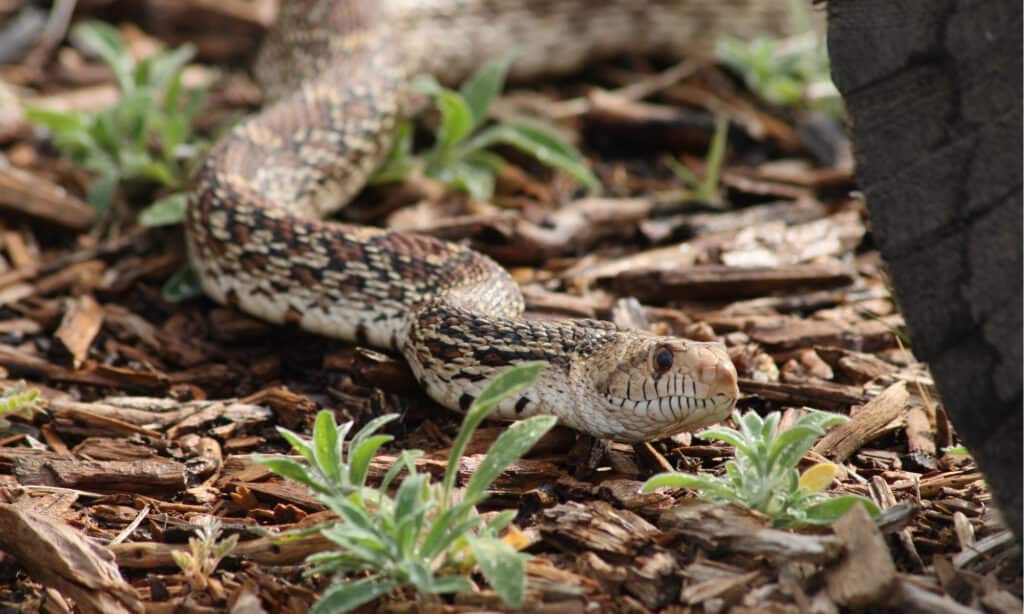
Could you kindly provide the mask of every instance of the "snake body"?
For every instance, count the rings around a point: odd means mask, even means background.
[[[516,283],[495,261],[468,248],[423,236],[320,220],[347,203],[388,151],[409,76],[427,70],[447,80],[461,79],[481,61],[517,48],[520,54],[513,71],[523,76],[540,72],[571,70],[596,57],[626,50],[679,53],[705,44],[728,23],[730,31],[749,34],[765,28],[780,29],[783,10],[772,3],[659,0],[612,0],[597,8],[590,0],[406,0],[288,1],[269,37],[258,68],[271,100],[260,113],[237,125],[212,148],[199,169],[187,212],[186,235],[191,263],[209,297],[274,323],[290,323],[316,333],[402,353],[427,395],[448,408],[465,411],[493,376],[512,365],[537,359],[548,363],[537,382],[499,405],[494,415],[507,420],[548,413],[564,424],[598,437],[622,441],[648,440],[717,422],[729,414],[738,395],[735,370],[723,346],[618,329],[600,320],[536,321],[521,318],[525,304]]]

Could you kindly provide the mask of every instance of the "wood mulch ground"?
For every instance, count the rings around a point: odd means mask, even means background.
[[[852,513],[832,529],[781,532],[760,516],[734,507],[702,504],[688,491],[637,494],[643,479],[663,470],[720,472],[732,450],[687,434],[648,444],[600,446],[558,430],[499,479],[488,507],[518,510],[517,523],[528,537],[528,610],[541,612],[626,611],[832,612],[859,608],[938,612],[1021,612],[1021,557],[970,457],[943,452],[958,442],[927,371],[910,352],[853,178],[848,144],[834,123],[765,109],[720,68],[699,64],[668,66],[627,59],[594,67],[578,78],[530,85],[504,96],[494,111],[502,117],[533,109],[581,144],[605,188],[599,197],[581,195],[575,183],[519,157],[501,173],[493,203],[479,204],[420,180],[363,194],[343,217],[463,241],[503,262],[522,285],[531,317],[596,317],[664,333],[725,341],[741,376],[742,411],[784,410],[784,425],[809,406],[852,416],[806,455],[804,467],[827,458],[841,467],[832,491],[868,495],[887,511],[879,523]],[[304,612],[329,580],[303,577],[303,557],[327,546],[320,537],[276,544],[266,533],[309,526],[328,516],[315,498],[251,461],[252,453],[288,452],[275,426],[305,431],[321,407],[361,423],[385,411],[403,414],[380,466],[405,447],[427,450],[420,464],[439,473],[460,420],[419,393],[396,357],[262,323],[203,299],[174,304],[161,299],[160,286],[183,262],[180,230],[139,228],[132,215],[147,199],[126,203],[96,231],[92,212],[81,200],[89,175],[58,158],[20,114],[18,102],[84,110],[111,103],[117,92],[106,69],[36,28],[18,53],[1,44],[0,146],[0,387],[23,379],[43,392],[46,409],[0,433],[0,602],[9,611],[68,611],[73,600],[81,611]],[[79,11],[117,21],[135,48],[193,40],[202,52],[188,79],[213,85],[204,121],[211,126],[258,106],[260,91],[241,68],[269,20],[268,2],[150,2],[80,2]],[[729,116],[732,126],[720,208],[686,201],[663,159],[670,154],[700,173],[712,128],[711,111]],[[184,548],[196,519],[213,514],[242,542],[199,591],[172,563],[171,550]],[[404,592],[374,606],[391,611],[502,609],[496,594],[486,589],[432,604]],[[502,426],[483,428],[460,465],[469,475]],[[30,2],[0,2],[0,22]]]

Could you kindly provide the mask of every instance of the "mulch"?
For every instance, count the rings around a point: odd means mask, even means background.
[[[587,317],[694,339],[724,341],[740,373],[743,411],[783,411],[783,427],[811,408],[840,412],[853,418],[816,444],[800,468],[828,459],[840,467],[831,492],[867,495],[886,511],[878,522],[854,512],[829,529],[786,531],[740,507],[705,504],[684,490],[637,494],[642,481],[662,470],[721,472],[731,448],[686,433],[644,445],[601,444],[556,429],[496,482],[487,509],[514,509],[526,543],[529,611],[828,612],[850,609],[945,612],[1020,612],[1021,553],[1000,519],[972,458],[944,451],[958,442],[926,367],[915,359],[856,189],[849,144],[833,120],[765,107],[713,63],[672,65],[625,57],[571,78],[521,85],[500,99],[494,113],[507,118],[531,109],[581,146],[604,187],[600,196],[582,194],[571,180],[511,153],[491,203],[477,203],[423,179],[367,190],[341,215],[344,219],[420,232],[471,245],[503,262],[523,288],[530,318]],[[420,394],[400,358],[260,322],[202,298],[174,304],[161,298],[160,286],[184,261],[180,230],[139,227],[133,214],[150,200],[123,201],[100,227],[82,198],[90,176],[59,157],[20,115],[19,104],[50,104],[84,110],[108,104],[117,93],[105,68],[43,36],[0,72],[0,129],[0,388],[24,380],[41,391],[46,409],[0,432],[0,601],[8,610],[305,612],[330,579],[303,577],[305,555],[330,547],[319,535],[279,544],[270,534],[323,522],[330,515],[305,489],[272,476],[251,455],[289,452],[275,426],[306,432],[320,408],[360,423],[387,411],[403,416],[386,430],[396,438],[370,470],[377,477],[403,448],[426,450],[417,463],[439,477],[460,418]],[[150,2],[129,11],[119,3],[83,3],[82,10],[119,22],[132,45],[196,43],[202,53],[189,78],[213,85],[205,118],[211,124],[258,107],[259,90],[242,67],[267,24],[267,2]],[[170,552],[185,549],[196,520],[214,514],[241,543],[201,590],[175,566]],[[692,203],[664,162],[669,155],[700,173],[713,128],[712,111],[731,118],[729,153],[721,175],[722,203]],[[484,589],[435,602],[403,591],[373,605],[389,612],[502,610],[495,592]],[[460,461],[460,476],[469,477],[502,425],[487,423]],[[1,19],[23,3],[0,3]]]

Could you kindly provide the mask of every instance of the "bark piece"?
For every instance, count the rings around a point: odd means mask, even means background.
[[[103,310],[91,295],[86,294],[79,297],[66,312],[54,336],[61,341],[72,357],[75,368],[79,367],[85,359],[92,343],[101,328],[103,320]]]
[[[886,389],[871,401],[849,421],[834,428],[825,435],[813,448],[814,452],[830,458],[837,462],[843,462],[864,445],[884,432],[890,423],[904,413],[909,396],[905,382],[897,382]]]
[[[825,562],[838,557],[841,551],[841,542],[833,536],[823,535],[806,535],[769,528],[767,518],[761,515],[732,504],[723,506],[714,504],[699,504],[675,507],[662,514],[657,525],[666,532],[679,534],[691,542],[713,551],[725,551],[739,554],[763,556],[776,561],[799,560],[814,562]]]
[[[56,486],[90,491],[111,492],[146,493],[161,495],[183,491],[186,486],[186,467],[178,462],[154,457],[150,459],[135,461],[99,461],[49,458],[36,455],[15,455],[15,474],[21,484]],[[13,452],[4,452],[4,456],[10,457]]]
[[[835,532],[845,545],[845,556],[827,573],[826,582],[829,595],[839,605],[854,608],[862,608],[874,605],[889,604],[897,579],[896,570],[883,537],[872,519],[863,506],[856,505],[834,525]]]
[[[642,546],[650,542],[660,534],[659,530],[641,517],[627,510],[619,510],[602,501],[594,501],[588,505],[572,502],[563,504],[544,511],[540,531],[550,540],[578,548],[629,556],[635,555]]]
[[[95,215],[92,208],[60,187],[40,176],[0,163],[0,209],[24,214],[76,230],[86,230],[92,225]]]
[[[141,613],[145,610],[134,589],[124,582],[120,575],[110,550],[90,541],[69,526],[44,514],[30,513],[12,505],[0,504],[0,549],[16,558],[28,574],[44,585],[55,588],[73,601],[77,607],[87,614]]]
[[[622,273],[614,278],[612,286],[616,292],[636,297],[642,301],[656,303],[674,299],[721,299],[756,296],[787,290],[843,286],[851,283],[856,274],[846,267],[835,262],[825,262],[820,264],[794,264],[776,267],[736,267],[716,264],[698,265],[683,269],[660,271],[647,271],[639,270]]]

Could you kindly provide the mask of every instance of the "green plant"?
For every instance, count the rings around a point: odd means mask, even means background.
[[[506,162],[488,148],[500,145],[511,146],[532,156],[544,164],[564,171],[589,188],[597,187],[597,180],[583,163],[580,153],[550,132],[525,123],[502,123],[484,127],[490,105],[502,88],[512,57],[486,63],[456,91],[444,87],[431,77],[424,76],[413,80],[412,88],[431,96],[440,110],[440,123],[436,131],[432,147],[421,155],[412,155],[413,126],[408,121],[400,124],[395,141],[384,164],[371,179],[371,183],[386,183],[400,180],[412,174],[420,173],[438,180],[452,188],[466,191],[479,200],[487,200],[493,193],[496,174]]]
[[[801,477],[796,466],[817,438],[832,426],[847,421],[846,417],[819,411],[811,410],[788,429],[776,435],[780,415],[775,411],[763,419],[754,411],[741,415],[734,411],[732,418],[739,430],[727,427],[711,428],[698,433],[699,437],[721,441],[735,446],[735,459],[727,462],[725,475],[717,476],[677,473],[664,473],[650,478],[641,488],[644,493],[660,487],[684,487],[700,490],[702,498],[720,502],[735,502],[768,515],[780,526],[833,524],[855,504],[862,503],[873,516],[880,512],[872,501],[856,495],[830,496],[820,492],[832,481],[836,467],[830,463],[823,463],[810,468]]]
[[[196,536],[189,538],[189,552],[176,550],[171,553],[176,564],[187,577],[193,589],[197,591],[203,590],[208,586],[211,574],[216,570],[222,559],[230,554],[238,544],[239,534],[234,534],[224,539],[220,539],[222,531],[221,522],[213,516],[205,516],[195,528]]]
[[[61,153],[94,174],[95,178],[86,196],[89,203],[101,212],[109,209],[117,189],[147,189],[157,185],[165,194],[140,214],[140,222],[149,225],[177,224],[183,216],[189,163],[206,144],[192,132],[192,123],[202,106],[205,94],[203,90],[185,91],[181,78],[183,68],[195,53],[191,44],[152,55],[140,61],[134,60],[116,28],[100,21],[87,21],[76,25],[71,32],[72,41],[98,55],[113,71],[121,96],[115,106],[96,112],[61,112],[39,108],[27,109],[27,119],[50,129],[55,144]]]
[[[806,3],[796,0],[789,0],[790,12],[800,34],[785,38],[760,36],[748,41],[724,35],[716,41],[716,57],[743,79],[748,88],[763,99],[773,104],[792,107],[817,109],[834,116],[840,116],[843,109],[841,97],[831,80],[829,61],[825,41],[814,31],[807,13]]]
[[[719,180],[721,168],[724,157],[728,132],[728,118],[724,116],[717,116],[715,123],[715,127],[706,157],[703,177],[699,177],[692,171],[680,163],[673,157],[669,157],[665,160],[670,169],[685,185],[687,192],[687,199],[709,204],[716,205],[720,203]]]
[[[39,397],[39,390],[34,388],[27,388],[25,382],[20,381],[0,393],[0,430],[4,430],[10,426],[9,422],[1,416],[17,415],[27,418],[31,417],[32,413],[39,410],[41,406],[41,401]]]
[[[495,378],[470,407],[450,452],[443,483],[434,483],[429,474],[418,471],[413,460],[423,452],[407,449],[387,471],[378,489],[366,485],[370,462],[377,450],[393,438],[375,432],[398,415],[384,415],[370,422],[343,445],[353,423],[336,424],[332,412],[322,410],[316,418],[311,443],[285,428],[278,431],[299,453],[305,462],[282,457],[258,457],[259,461],[279,475],[308,486],[340,519],[319,529],[338,549],[309,556],[307,561],[315,566],[309,573],[339,573],[346,577],[324,592],[312,612],[345,612],[406,585],[426,595],[472,590],[473,585],[466,574],[475,565],[501,598],[512,608],[521,608],[525,586],[525,556],[499,537],[515,516],[514,509],[484,517],[475,509],[487,496],[486,490],[507,466],[521,457],[557,422],[553,416],[536,416],[511,425],[493,444],[458,499],[454,496],[457,468],[473,432],[501,399],[534,382],[544,363],[530,363],[514,367]],[[392,495],[388,493],[403,468],[407,473]]]

